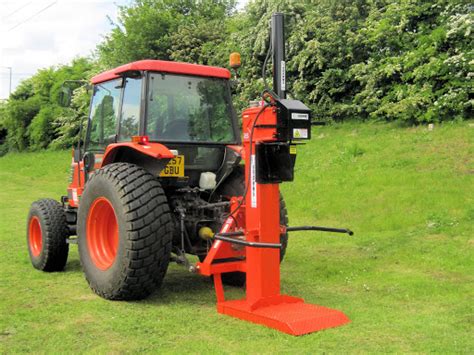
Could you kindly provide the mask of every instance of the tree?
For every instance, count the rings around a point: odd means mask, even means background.
[[[210,56],[205,54],[213,44],[218,45],[224,38],[226,17],[231,15],[235,5],[235,0],[203,0],[199,1],[191,0],[136,0],[131,6],[121,6],[118,21],[112,31],[98,47],[98,53],[101,63],[111,67],[141,59],[182,60],[190,60],[202,63],[207,63]]]

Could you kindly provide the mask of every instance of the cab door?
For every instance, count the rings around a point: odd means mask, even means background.
[[[118,134],[117,142],[131,141],[133,136],[139,135],[139,127],[141,115],[142,80],[141,77],[125,77],[123,83],[123,91]]]
[[[117,133],[119,122],[119,116],[122,91],[122,78],[95,85],[92,99],[88,124],[86,143],[85,147],[84,162],[86,172],[85,176],[87,181],[87,175],[94,170],[101,166],[103,155],[105,150],[108,145],[117,141]]]
[[[79,198],[82,194],[88,174],[101,165],[103,154],[107,145],[116,141],[121,93],[121,79],[117,79],[112,81],[96,84],[94,87],[87,126],[84,153],[82,160],[72,159],[71,168],[72,173],[71,182],[68,188],[68,192],[69,204],[73,207],[77,207],[79,203]]]

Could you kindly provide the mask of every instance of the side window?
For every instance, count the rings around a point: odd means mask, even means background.
[[[127,78],[125,82],[120,126],[119,141],[127,141],[131,140],[131,137],[138,135],[138,130],[140,114],[141,92],[141,86],[142,80],[139,78]]]
[[[120,97],[120,88],[118,88],[119,82],[118,80],[114,80],[108,82],[95,85],[91,108],[89,123],[89,139],[87,149],[90,150],[103,150],[109,144],[115,141],[116,128],[118,117],[118,113]]]

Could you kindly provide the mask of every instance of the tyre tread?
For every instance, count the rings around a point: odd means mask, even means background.
[[[43,247],[39,263],[33,264],[35,268],[46,272],[62,271],[66,264],[68,256],[69,246],[66,241],[69,234],[65,214],[62,206],[57,200],[46,198],[33,202],[30,211],[30,215],[28,219],[28,224],[33,213],[39,217],[45,230],[42,230]]]
[[[115,186],[125,210],[126,236],[128,240],[126,254],[127,262],[121,270],[122,275],[120,284],[115,285],[112,292],[105,292],[88,279],[90,285],[94,292],[107,299],[124,300],[141,299],[146,297],[158,287],[160,286],[168,268],[171,247],[172,225],[167,199],[161,186],[155,177],[139,166],[127,163],[115,163],[106,166],[95,172],[88,184],[102,175]]]

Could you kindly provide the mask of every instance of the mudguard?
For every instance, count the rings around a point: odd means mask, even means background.
[[[131,150],[137,152],[149,157],[156,159],[172,159],[174,155],[167,147],[162,144],[149,142],[151,143],[144,144],[129,142],[122,142],[120,143],[110,144],[107,148],[104,154],[101,166],[102,167],[115,161],[116,154],[124,151]]]

